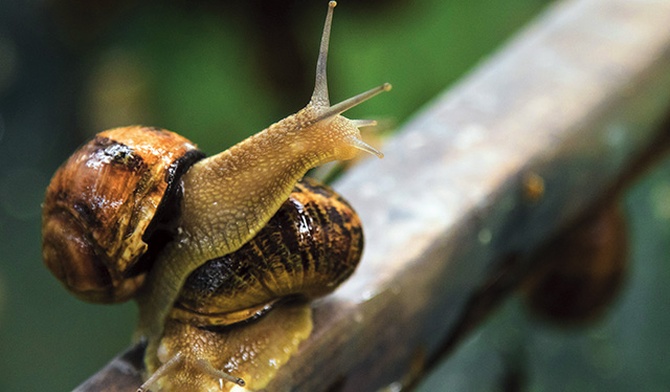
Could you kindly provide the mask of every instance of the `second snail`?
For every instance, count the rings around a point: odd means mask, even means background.
[[[326,63],[334,3],[330,1],[320,47],[314,92],[306,107],[223,152],[205,159],[192,142],[170,131],[138,126],[112,129],[99,134],[73,154],[54,174],[43,205],[43,256],[45,263],[70,291],[86,301],[109,303],[135,298],[139,306],[140,318],[135,340],[146,342],[144,383],[138,390],[193,391],[226,390],[245,385],[252,390],[264,388],[282,363],[286,362],[312,329],[308,306],[290,305],[274,310],[288,297],[314,298],[328,294],[353,273],[362,253],[363,237],[360,220],[349,204],[329,188],[310,180],[301,180],[307,170],[327,162],[353,158],[361,149],[382,158],[382,154],[361,140],[359,127],[375,125],[371,120],[349,120],[340,114],[391,87],[388,83],[331,106],[326,79]]]

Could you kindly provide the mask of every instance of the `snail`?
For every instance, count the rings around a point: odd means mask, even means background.
[[[599,319],[614,301],[623,288],[628,269],[628,249],[627,226],[624,211],[615,199],[606,203],[579,220],[538,251],[536,268],[526,279],[522,286],[525,302],[534,315],[560,326],[573,326],[580,325]]]
[[[359,127],[376,125],[372,120],[349,120],[341,113],[392,87],[387,83],[330,106],[326,76],[328,45],[335,1],[330,1],[319,52],[314,93],[306,107],[223,152],[207,158],[190,141],[168,130],[135,126],[104,131],[74,153],[54,174],[43,204],[43,257],[46,265],[77,297],[94,302],[116,302],[134,298],[138,303],[140,315],[135,340],[146,340],[145,364],[148,380],[139,390],[158,387],[184,390],[191,380],[198,380],[193,390],[222,389],[225,383],[244,385],[245,381],[234,374],[235,366],[223,370],[203,353],[228,339],[215,335],[225,330],[239,332],[260,324],[252,320],[279,317],[271,309],[285,297],[302,296],[310,298],[329,294],[354,271],[362,250],[362,231],[357,216],[348,204],[327,187],[301,179],[309,169],[327,162],[352,158],[361,150],[382,157],[381,153],[361,140]]]

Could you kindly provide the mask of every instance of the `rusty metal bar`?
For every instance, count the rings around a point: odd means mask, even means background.
[[[423,364],[461,331],[463,318],[472,303],[513,260],[520,260],[599,198],[658,137],[658,125],[670,107],[670,2],[657,0],[571,0],[555,4],[511,42],[459,84],[431,102],[384,147],[385,160],[371,160],[352,170],[334,186],[358,209],[366,230],[366,252],[357,273],[331,296],[314,303],[314,331],[295,356],[280,371],[267,390],[319,391],[323,390],[354,391],[378,389],[393,382],[409,383]],[[137,385],[136,359],[139,351],[116,360],[81,386],[78,391],[102,390],[101,385]],[[545,190],[529,194],[527,178],[542,179]]]

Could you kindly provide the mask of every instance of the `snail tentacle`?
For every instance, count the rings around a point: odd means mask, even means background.
[[[330,1],[328,5],[328,10],[321,39],[319,54],[317,60],[315,87],[309,103],[316,105],[325,106],[330,106],[327,79],[327,60],[333,14],[333,10],[337,4],[336,1]]]
[[[138,388],[137,392],[148,392],[153,385],[157,384],[158,380],[166,375],[170,374],[170,372],[184,361],[184,357],[182,352],[179,352],[173,356],[166,362],[156,371],[151,374],[142,385]]]

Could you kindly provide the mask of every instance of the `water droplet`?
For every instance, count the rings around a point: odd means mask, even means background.
[[[479,242],[483,245],[487,245],[491,242],[492,238],[492,233],[488,228],[484,228],[480,230],[478,234],[478,238]]]

